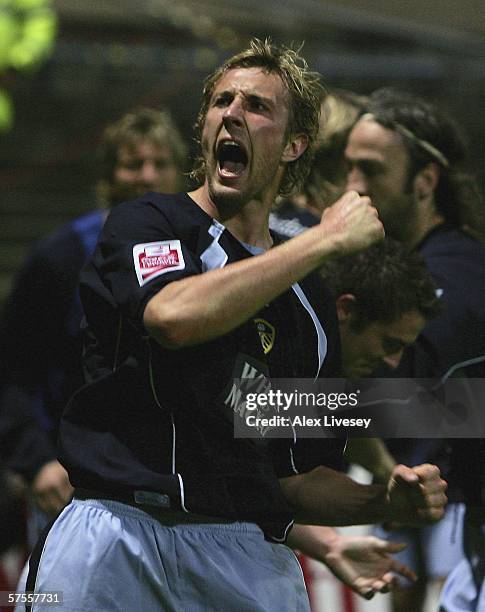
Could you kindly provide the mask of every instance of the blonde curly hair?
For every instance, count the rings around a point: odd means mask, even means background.
[[[244,68],[259,67],[268,72],[277,74],[285,85],[289,95],[289,116],[287,135],[306,134],[308,138],[308,147],[298,159],[288,164],[279,190],[281,195],[287,195],[295,189],[299,189],[304,182],[310,169],[319,126],[320,102],[323,90],[319,74],[310,71],[307,62],[300,54],[301,46],[297,49],[273,44],[270,39],[261,40],[254,38],[247,49],[228,59],[205,80],[204,84],[202,104],[195,124],[196,138],[200,148],[202,131],[214,89],[217,83],[226,72],[235,68]],[[199,183],[205,176],[205,159],[199,153],[190,176]]]

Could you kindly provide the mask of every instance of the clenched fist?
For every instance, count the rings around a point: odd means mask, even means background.
[[[325,232],[325,236],[330,237],[335,243],[339,255],[346,255],[367,248],[375,242],[384,238],[384,228],[378,217],[377,210],[372,206],[370,198],[366,196],[361,196],[355,191],[348,191],[335,204],[324,210],[321,221],[321,227]]]
[[[447,500],[445,493],[447,485],[440,475],[440,471],[437,466],[429,464],[423,464],[412,468],[401,465],[397,465],[394,469],[388,484],[388,497],[392,516],[392,520],[408,525],[421,525],[438,521],[442,518]]]
[[[33,481],[32,486],[32,493],[35,501],[41,510],[50,516],[54,516],[70,501],[73,492],[73,488],[70,483],[67,472],[58,461],[54,460],[44,465],[39,471]]]

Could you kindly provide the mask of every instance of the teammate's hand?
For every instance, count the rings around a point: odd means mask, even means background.
[[[41,510],[51,516],[55,516],[71,499],[73,492],[73,488],[70,483],[67,472],[59,462],[55,460],[44,465],[39,471],[33,481],[31,490],[34,500]]]
[[[384,237],[384,228],[378,217],[377,211],[371,204],[371,200],[366,196],[361,196],[355,191],[348,191],[335,204],[324,210],[321,221],[321,226],[327,237],[331,237],[338,246],[339,255],[346,255],[366,248]]]
[[[383,593],[390,591],[399,582],[398,574],[414,582],[417,578],[412,570],[392,557],[390,553],[401,552],[407,544],[388,542],[373,536],[347,536],[338,534],[329,545],[329,550],[323,560],[333,574],[358,594],[367,599],[371,599],[377,591]]]
[[[424,464],[411,468],[399,464],[394,469],[388,484],[388,496],[391,514],[389,519],[408,525],[421,525],[438,521],[442,518],[447,500],[445,493],[447,484],[440,476],[440,471],[438,467],[430,464]]]

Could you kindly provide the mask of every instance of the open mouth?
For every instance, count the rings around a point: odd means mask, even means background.
[[[233,141],[222,141],[217,148],[217,158],[220,174],[225,177],[238,177],[242,175],[246,168],[248,163],[248,157],[246,152],[241,145]]]

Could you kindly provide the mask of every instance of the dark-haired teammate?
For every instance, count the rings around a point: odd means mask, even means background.
[[[362,251],[331,261],[322,268],[321,272],[335,299],[341,340],[342,364],[342,376],[352,379],[370,376],[380,366],[384,364],[392,369],[397,368],[408,347],[414,343],[428,320],[440,313],[440,303],[435,293],[436,288],[422,259],[395,241],[387,238]],[[344,536],[332,528],[312,525],[294,525],[286,542],[305,554],[326,564],[336,576],[360,595],[370,599],[378,591],[386,592],[399,584],[398,576],[416,581],[416,576],[408,567],[388,555],[392,552],[399,553],[406,546],[396,541],[390,542],[370,536]],[[375,476],[378,482],[387,482],[396,463],[380,439],[351,437],[346,442],[345,459],[363,466]]]
[[[349,169],[347,187],[371,198],[379,213],[387,234],[420,253],[437,285],[443,308],[442,313],[427,324],[417,341],[404,358],[401,367],[392,375],[422,378],[445,378],[450,375],[485,376],[485,311],[483,297],[485,282],[485,218],[482,201],[473,178],[467,173],[465,149],[462,139],[453,122],[433,105],[418,97],[398,90],[383,88],[370,95],[365,113],[351,131],[346,150]],[[424,577],[426,570],[431,578],[442,579],[461,562],[453,588],[445,588],[443,610],[476,610],[485,574],[484,563],[478,563],[474,568],[463,559],[459,534],[460,508],[450,503],[445,519],[435,526],[408,536],[414,540],[415,563],[404,553],[403,559]],[[450,477],[450,501],[460,501],[462,489],[469,508],[467,529],[472,535],[466,548],[470,559],[477,556],[470,546],[485,549],[483,534],[485,492],[483,463],[484,451],[483,441],[469,440],[444,444],[437,439],[402,441],[399,459],[411,463],[432,460],[448,471],[451,456],[455,464]],[[393,593],[396,610],[423,608],[425,578],[412,589]],[[450,454],[451,446],[461,448]],[[404,534],[398,533],[395,538],[402,540]]]

